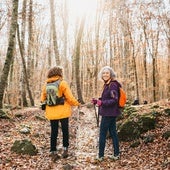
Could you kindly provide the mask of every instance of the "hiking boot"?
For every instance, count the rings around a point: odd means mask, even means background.
[[[57,153],[57,151],[52,151],[50,154],[51,160],[54,162],[60,158],[60,157]]]
[[[119,155],[115,156],[113,155],[109,157],[111,160],[116,160],[120,159],[120,156]]]
[[[68,148],[66,147],[64,147],[64,150],[62,156],[63,158],[67,158],[68,156]]]
[[[101,157],[94,159],[99,162],[100,162],[104,161],[104,157]]]

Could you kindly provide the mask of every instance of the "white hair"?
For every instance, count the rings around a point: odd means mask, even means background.
[[[111,79],[114,79],[116,76],[115,72],[113,70],[110,66],[105,66],[102,68],[101,69],[98,75],[99,79],[102,79],[103,72],[106,70],[109,70],[110,72]]]

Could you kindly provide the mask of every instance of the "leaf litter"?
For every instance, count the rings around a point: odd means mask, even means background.
[[[66,159],[60,159],[55,162],[52,161],[49,155],[50,137],[50,126],[49,121],[42,119],[37,119],[37,116],[44,117],[44,112],[37,108],[28,108],[20,110],[12,111],[13,119],[9,120],[0,119],[0,169],[9,170],[24,170],[28,169],[31,170],[45,170],[49,169],[60,170],[64,169],[83,170],[105,170],[109,169],[122,170],[161,170],[163,169],[168,170],[170,167],[170,158],[169,139],[165,140],[162,136],[162,133],[166,130],[170,128],[169,126],[170,122],[169,117],[160,117],[159,120],[160,127],[146,133],[154,134],[157,138],[151,143],[146,144],[142,143],[136,148],[130,148],[130,142],[120,142],[121,155],[121,159],[116,161],[111,161],[106,157],[111,154],[113,150],[111,140],[109,137],[106,142],[105,156],[105,160],[101,163],[94,161],[98,154],[98,143],[99,129],[96,124],[95,114],[93,108],[82,107],[79,112],[78,108],[73,108],[72,112],[72,116],[70,119],[70,136],[69,157]],[[38,148],[38,153],[36,156],[20,155],[11,152],[10,149],[15,140],[20,140],[22,139],[29,139]],[[20,134],[19,129],[24,125],[30,127],[31,133],[29,134]],[[59,129],[58,146],[59,152],[62,153],[62,134],[61,129]],[[19,113],[19,117],[15,116]]]

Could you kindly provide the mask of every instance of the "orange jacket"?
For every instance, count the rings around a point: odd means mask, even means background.
[[[58,119],[67,118],[71,116],[71,106],[79,106],[80,104],[74,97],[67,82],[61,79],[61,77],[57,76],[55,77],[53,77],[46,80],[46,83],[51,82],[58,81],[56,80],[60,79],[62,80],[59,85],[59,97],[63,95],[64,95],[65,99],[64,105],[62,105],[50,106],[46,105],[45,116],[48,120],[56,120]],[[41,98],[41,102],[44,102],[46,99],[46,84],[45,84],[42,89]]]

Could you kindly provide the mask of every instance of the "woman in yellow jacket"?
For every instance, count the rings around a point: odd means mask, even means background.
[[[47,96],[46,87],[47,83],[57,82],[55,81],[60,80],[58,95],[60,96],[64,96],[64,103],[63,105],[59,105],[51,106],[46,105],[45,113],[45,117],[49,120],[50,120],[51,129],[50,148],[51,155],[54,161],[60,157],[57,153],[57,142],[58,130],[59,122],[61,122],[61,125],[63,137],[63,143],[64,151],[62,155],[63,158],[67,158],[68,156],[69,136],[69,118],[71,115],[71,106],[79,106],[80,104],[75,98],[72,93],[67,82],[63,80],[63,70],[62,68],[57,66],[50,69],[47,74],[47,79],[45,84],[42,90],[41,98],[41,102],[45,102],[47,98]]]

